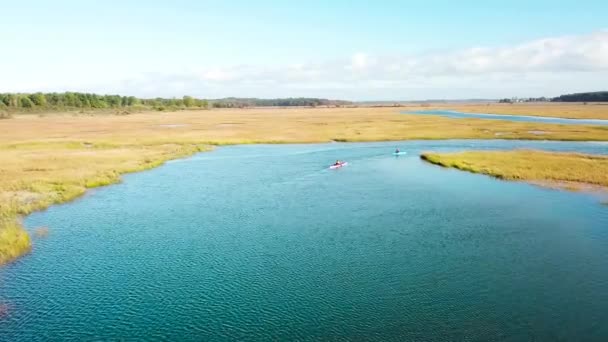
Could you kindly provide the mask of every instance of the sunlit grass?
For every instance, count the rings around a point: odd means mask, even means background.
[[[23,254],[28,252],[31,248],[30,238],[26,231],[12,218],[0,218],[0,264],[2,264],[13,260]]]
[[[475,119],[453,119],[441,117],[399,114],[409,108],[332,108],[260,109],[189,111],[170,113],[145,113],[126,116],[96,116],[78,117],[57,114],[42,118],[31,116],[21,116],[0,122],[5,133],[0,138],[0,145],[22,148],[35,148],[48,143],[58,143],[73,144],[76,149],[89,141],[95,147],[116,147],[130,144],[135,145],[169,144],[173,143],[218,144],[301,142],[401,140],[406,139],[447,139],[451,138],[583,140],[608,140],[608,127],[562,125]],[[421,108],[412,107],[408,110]]]
[[[429,162],[446,167],[477,173],[485,174],[502,179],[528,181],[536,184],[573,190],[595,190],[599,189],[608,190],[608,157],[573,153],[561,153],[527,150],[517,150],[513,151],[470,151],[455,153],[422,153],[421,158]]]

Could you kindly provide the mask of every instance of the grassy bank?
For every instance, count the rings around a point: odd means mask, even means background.
[[[368,141],[426,139],[494,139],[608,140],[608,127],[572,126],[472,119],[458,119],[398,114],[403,108],[257,108],[243,109],[166,112],[146,112],[128,115],[75,115],[71,113],[45,115],[18,115],[0,122],[0,263],[4,263],[29,250],[29,238],[16,222],[20,216],[78,197],[89,188],[111,184],[119,180],[120,174],[151,168],[161,164],[167,160],[189,155],[213,145],[264,143],[289,143],[341,141]]]
[[[529,150],[516,150],[514,151],[469,151],[457,153],[422,153],[421,158],[431,163],[442,166],[477,173],[489,175],[501,179],[526,181],[543,186],[575,190],[608,191],[608,157],[573,153],[559,153]]]
[[[30,238],[26,231],[16,222],[14,218],[9,217],[7,218],[0,218],[0,264],[3,264],[15,259],[31,250],[31,243]]]

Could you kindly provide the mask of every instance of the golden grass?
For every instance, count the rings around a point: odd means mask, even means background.
[[[458,111],[474,113],[508,114],[517,115],[540,116],[581,119],[608,119],[608,103],[602,103],[600,104],[592,103],[585,105],[578,103],[573,104],[557,103],[527,103],[499,104],[493,103],[489,105],[485,104],[451,105],[446,105],[446,108],[450,108]]]
[[[30,238],[26,231],[21,227],[18,224],[14,219],[0,218],[0,264],[3,264],[12,260],[28,252],[31,248]]]
[[[399,108],[300,108],[290,109],[278,108],[194,111],[167,113],[144,113],[125,116],[77,116],[56,114],[45,117],[22,115],[0,122],[0,149],[12,147],[20,148],[34,148],[51,143],[71,144],[73,148],[88,142],[101,146],[113,147],[127,145],[155,145],[167,143],[225,144],[267,142],[323,142],[333,140],[356,141],[375,141],[384,140],[468,138],[491,139],[499,137],[505,139],[597,140],[608,140],[608,127],[545,124],[477,119],[452,119],[443,117],[399,114],[399,111],[418,109],[422,107],[403,107]],[[535,131],[545,131],[541,137]]]
[[[403,115],[399,111],[417,109],[421,107],[403,108],[267,108],[172,112],[146,112],[126,116],[58,114],[44,116],[32,115],[19,115],[0,122],[0,265],[29,250],[29,239],[17,222],[18,217],[80,196],[89,188],[116,183],[121,174],[155,167],[170,159],[186,156],[205,149],[210,145],[262,143],[284,143],[346,141],[365,141],[467,138],[494,139],[608,140],[608,127],[572,126],[472,119],[453,119],[431,116]]]
[[[544,186],[555,187],[573,190],[608,190],[608,157],[602,156],[573,153],[560,153],[529,150],[517,150],[513,151],[470,151],[455,153],[422,153],[421,158],[431,163],[461,170],[489,175],[497,178],[509,180],[521,180]]]

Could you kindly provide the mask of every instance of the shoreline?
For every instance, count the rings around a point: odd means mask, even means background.
[[[31,252],[33,248],[32,241],[30,234],[21,222],[23,218],[32,213],[43,211],[54,205],[68,203],[85,196],[88,190],[116,184],[119,184],[122,180],[122,175],[150,170],[163,165],[168,161],[191,157],[197,153],[212,151],[214,146],[198,146],[192,145],[193,149],[184,154],[183,150],[174,155],[164,156],[156,160],[145,163],[134,169],[130,169],[115,173],[108,179],[107,174],[99,175],[98,180],[91,180],[78,191],[54,201],[43,201],[36,203],[32,206],[24,208],[14,215],[4,214],[0,218],[0,253],[0,267],[15,261]]]

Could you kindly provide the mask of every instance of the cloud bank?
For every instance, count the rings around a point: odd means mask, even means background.
[[[146,96],[179,96],[186,94],[209,98],[231,96],[279,97],[292,96],[314,96],[362,100],[385,99],[468,98],[557,95],[565,92],[596,90],[606,90],[608,71],[608,29],[588,34],[556,37],[531,41],[512,46],[490,47],[476,47],[455,51],[430,52],[411,55],[378,55],[360,52],[344,59],[272,66],[250,65],[199,67],[172,73],[147,73],[102,85],[89,85],[86,90],[101,92],[114,92]]]

